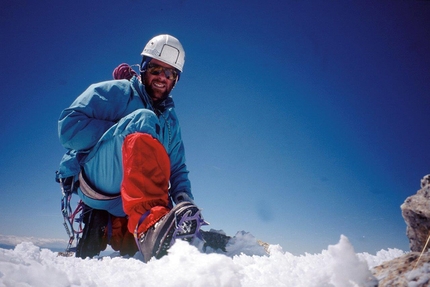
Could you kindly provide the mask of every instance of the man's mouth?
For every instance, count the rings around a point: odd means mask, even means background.
[[[164,89],[166,86],[166,84],[161,82],[155,81],[153,81],[152,85],[156,88],[160,89]]]

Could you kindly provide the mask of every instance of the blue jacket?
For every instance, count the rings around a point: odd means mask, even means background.
[[[74,101],[70,107],[65,109],[61,114],[58,124],[60,142],[69,151],[63,156],[57,178],[65,178],[79,174],[80,168],[96,149],[100,141],[119,120],[138,109],[147,109],[153,111],[158,117],[160,129],[158,138],[165,148],[169,156],[171,165],[170,192],[171,197],[180,192],[185,192],[192,198],[190,182],[188,178],[188,172],[185,162],[184,147],[181,137],[179,122],[175,112],[173,99],[170,95],[156,110],[152,107],[150,99],[138,78],[134,77],[130,80],[114,80],[93,84]]]

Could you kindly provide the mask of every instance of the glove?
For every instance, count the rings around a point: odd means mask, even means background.
[[[181,202],[185,201],[190,202],[194,204],[194,202],[190,195],[185,192],[179,192],[173,196],[173,200],[176,205],[180,203]]]

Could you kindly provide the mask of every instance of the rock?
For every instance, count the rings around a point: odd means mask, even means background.
[[[269,254],[270,254],[269,250],[270,244],[267,243],[263,241],[259,240],[257,240],[258,244],[263,247],[266,253]]]
[[[407,231],[406,233],[410,243],[410,250],[414,252],[422,252],[425,246],[430,233],[430,175],[426,175],[421,181],[421,189],[414,195],[407,198],[401,206],[402,215],[407,225]],[[427,246],[425,251],[427,251],[429,246]]]
[[[430,186],[430,174],[429,174],[425,176],[421,179],[421,188],[424,188],[428,186],[429,184]]]
[[[401,287],[413,286],[418,287],[429,286],[429,274],[425,271],[429,269],[430,255],[429,253],[425,253],[420,257],[420,252],[411,252],[375,267],[371,270],[373,274],[379,281],[378,287],[394,286]],[[412,282],[416,283],[413,285],[409,284]]]
[[[407,236],[409,239],[411,252],[382,264],[371,269],[373,275],[378,279],[379,283],[378,287],[393,286],[400,287],[413,286],[417,287],[430,286],[430,255],[427,243],[430,233],[430,175],[426,175],[421,181],[421,188],[415,195],[408,197],[401,206],[402,215],[407,225]]]

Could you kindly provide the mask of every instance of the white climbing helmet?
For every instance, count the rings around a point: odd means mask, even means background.
[[[164,34],[163,35],[159,35],[153,38],[147,43],[142,52],[141,55],[156,59],[168,64],[177,69],[181,72],[183,71],[183,67],[185,60],[185,52],[181,44],[178,39],[170,35]]]

